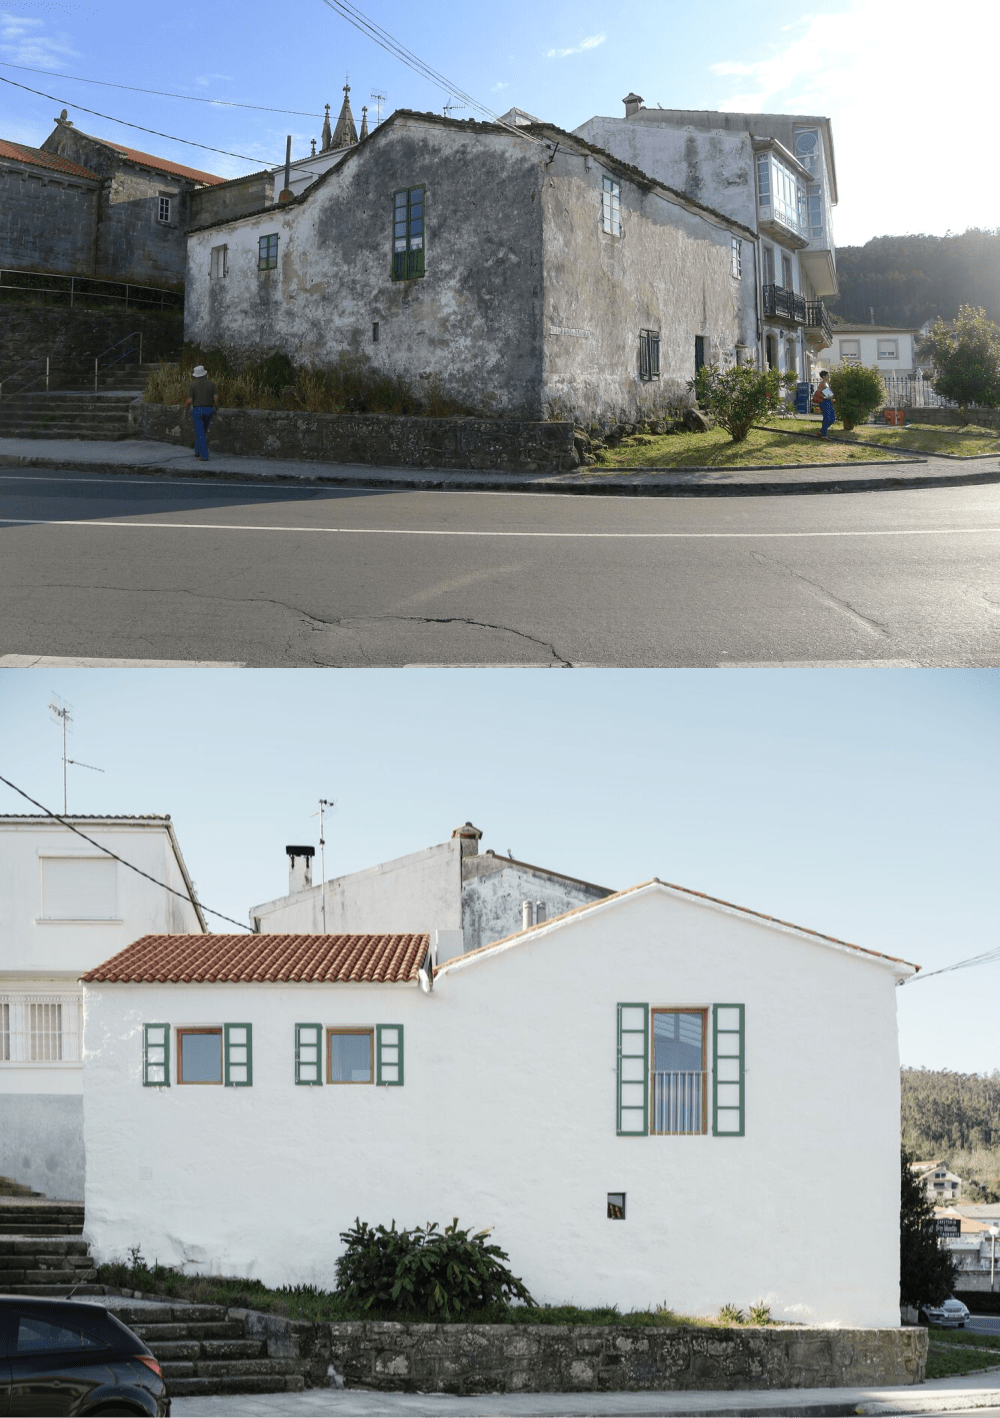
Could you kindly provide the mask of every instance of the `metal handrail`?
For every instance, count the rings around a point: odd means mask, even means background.
[[[101,360],[115,350],[131,341],[138,339],[138,364],[142,365],[142,331],[134,331],[126,335],[95,357],[94,362],[94,388],[96,393],[98,386],[98,371]],[[127,358],[129,350],[125,349],[122,353],[107,361],[106,367],[122,362]]]
[[[123,301],[126,312],[132,306],[158,307],[162,309],[183,309],[183,293],[162,288],[147,287],[91,276],[66,275],[62,273],[29,271],[23,268],[0,268],[0,289],[68,296],[70,308],[74,306],[76,300]],[[12,276],[32,279],[21,283],[4,279]],[[87,285],[101,289],[86,290]],[[40,279],[50,284],[38,285]]]
[[[0,381],[0,401],[2,398],[4,385],[17,378],[33,365],[40,363],[44,360],[45,369],[44,374],[46,385],[46,392],[49,392],[49,371],[50,361],[49,357],[35,357],[12,374]],[[27,382],[22,388],[21,393],[42,377],[41,372]]]

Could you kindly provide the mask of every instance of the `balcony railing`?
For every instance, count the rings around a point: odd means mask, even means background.
[[[832,326],[824,304],[822,300],[806,302],[806,318],[805,322],[808,327],[815,327],[820,329],[825,337],[824,343],[829,346],[832,342]]]
[[[764,316],[783,318],[800,324],[806,324],[806,302],[804,298],[788,288],[775,284],[768,284],[763,287]]]
[[[39,1064],[80,1063],[80,996],[69,994],[10,994],[0,995],[0,1064]]]
[[[703,1132],[705,1073],[700,1071],[668,1071],[652,1073],[652,1114],[650,1126],[651,1133],[668,1134],[699,1133]]]

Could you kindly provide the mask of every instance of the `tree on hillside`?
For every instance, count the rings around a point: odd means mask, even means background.
[[[924,1189],[911,1170],[912,1155],[901,1148],[900,1247],[900,1304],[914,1307],[941,1304],[953,1290],[955,1282],[955,1265],[951,1253],[939,1245],[934,1222],[933,1208]]]
[[[963,417],[969,406],[993,408],[1000,404],[1000,327],[988,319],[984,308],[961,305],[955,322],[949,324],[937,319],[929,337],[921,345],[920,356],[932,358],[934,368],[934,387],[937,393],[959,405]]]

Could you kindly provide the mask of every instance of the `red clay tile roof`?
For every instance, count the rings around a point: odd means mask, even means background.
[[[157,982],[222,982],[245,983],[288,982],[414,982],[430,946],[428,934],[391,934],[283,935],[185,934],[144,936],[81,977],[86,982],[148,983]]]
[[[10,158],[71,175],[99,181],[99,176],[90,170],[58,155],[0,138],[0,158]]]
[[[98,138],[88,134],[80,134],[111,149],[127,160],[149,166],[161,171],[188,178],[198,182],[213,185],[220,184],[225,180],[216,175],[172,162],[141,151],[125,147],[106,139]]]

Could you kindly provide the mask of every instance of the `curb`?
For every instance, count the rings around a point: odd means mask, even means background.
[[[852,441],[842,437],[827,435],[826,442],[834,442],[841,446],[857,448],[875,448],[888,452],[890,456],[908,462],[927,462],[930,457],[962,462],[972,461],[998,456],[997,452],[963,455],[940,452],[926,453],[926,450],[914,450],[914,454],[909,454],[906,450],[875,442],[866,442]],[[775,432],[787,436],[816,439],[817,435],[798,431],[793,429],[778,429],[767,426],[753,425],[758,431]]]
[[[712,484],[681,482],[666,484],[605,480],[590,482],[549,481],[543,476],[524,475],[517,481],[501,475],[488,483],[448,476],[446,469],[424,476],[385,478],[356,473],[340,475],[327,470],[316,474],[279,472],[269,475],[254,472],[221,470],[217,472],[152,464],[115,464],[0,454],[0,468],[26,467],[53,471],[74,471],[113,475],[129,474],[189,481],[195,478],[218,483],[230,481],[259,481],[261,485],[278,484],[366,487],[384,490],[436,490],[537,493],[576,495],[656,497],[728,497],[839,493],[960,486],[1000,482],[1000,465],[993,472],[970,472],[958,474],[930,473],[907,476],[873,476],[849,480],[811,478],[780,482],[761,481]],[[685,469],[685,473],[719,471],[708,467]],[[644,474],[650,470],[636,468],[635,473]]]

